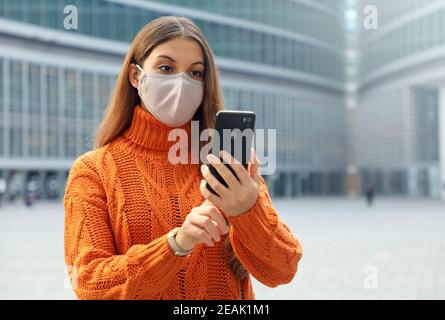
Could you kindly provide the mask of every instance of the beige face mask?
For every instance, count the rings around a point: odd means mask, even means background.
[[[167,74],[169,75],[148,72],[144,71],[139,65],[135,65],[141,71],[141,75],[138,87],[138,92],[142,101],[150,113],[161,122],[172,127],[178,127],[183,125],[192,119],[196,111],[200,105],[203,97],[203,82],[198,80],[193,79],[183,72],[176,74]]]

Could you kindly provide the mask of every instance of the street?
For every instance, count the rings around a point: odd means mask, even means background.
[[[304,247],[304,253],[296,276],[290,284],[271,289],[254,280],[256,299],[445,299],[445,203],[435,200],[378,198],[374,207],[368,209],[363,199],[329,198],[305,198],[289,200],[274,200],[274,204],[282,220],[288,225]],[[63,205],[59,202],[43,202],[30,209],[26,209],[20,204],[8,204],[0,209],[0,299],[74,299],[75,295],[70,288],[63,263]]]

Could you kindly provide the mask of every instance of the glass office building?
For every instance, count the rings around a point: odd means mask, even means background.
[[[440,196],[443,190],[445,173],[443,152],[444,140],[445,76],[445,1],[439,0],[360,0],[359,13],[366,5],[373,5],[378,11],[378,30],[368,30],[359,25],[361,45],[359,97],[357,112],[357,160],[363,188],[373,183],[379,193],[434,197]]]
[[[8,181],[7,199],[19,197],[29,181],[37,181],[43,198],[56,198],[62,196],[68,171],[74,159],[91,148],[91,141],[105,107],[124,56],[133,37],[142,26],[159,16],[174,15],[189,17],[203,30],[216,56],[223,86],[225,102],[228,109],[251,109],[257,113],[257,128],[277,128],[277,172],[267,178],[272,194],[282,196],[340,194],[344,193],[345,149],[344,77],[342,0],[211,0],[177,0],[161,1],[121,0],[0,0],[0,176]],[[64,30],[64,7],[74,4],[78,15],[78,29]]]

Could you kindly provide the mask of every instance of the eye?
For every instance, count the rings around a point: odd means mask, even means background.
[[[169,72],[173,71],[173,68],[167,65],[163,65],[159,67],[159,69],[165,72]]]
[[[203,72],[199,71],[192,71],[191,73],[193,77],[195,77],[201,79],[203,78]]]

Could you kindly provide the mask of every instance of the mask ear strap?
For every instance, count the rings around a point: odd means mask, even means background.
[[[136,66],[143,74],[144,72],[144,71],[137,63]]]

